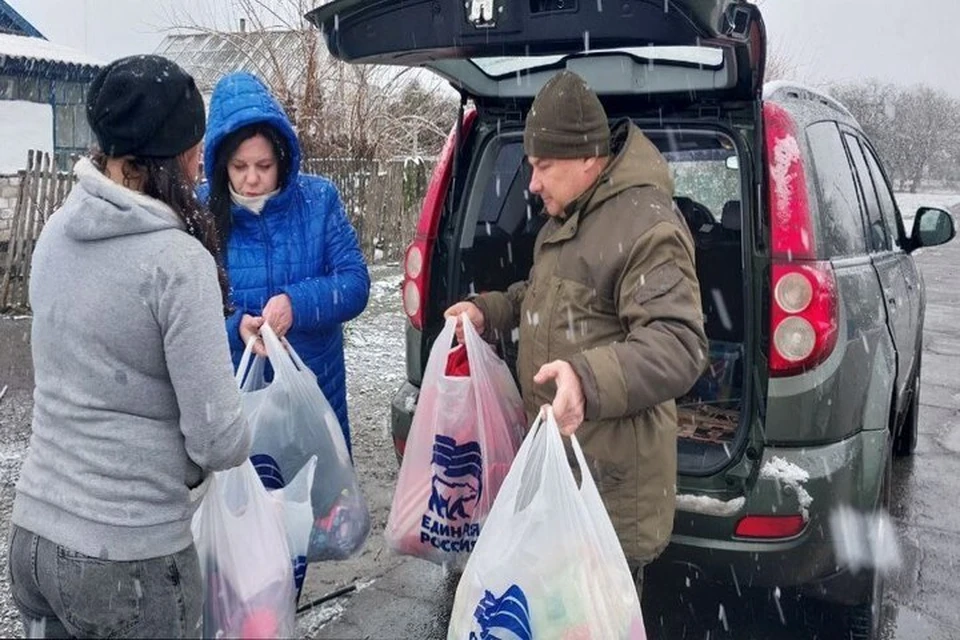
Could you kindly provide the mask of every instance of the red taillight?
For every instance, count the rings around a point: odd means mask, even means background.
[[[438,228],[451,179],[454,160],[457,135],[456,125],[454,125],[435,167],[424,199],[414,239],[406,250],[404,264],[404,278],[402,293],[404,309],[414,328],[422,331],[425,318],[425,306],[429,285],[429,267]],[[475,110],[465,112],[461,132],[465,136],[473,125],[477,114]]]
[[[771,254],[773,258],[792,260],[814,259],[816,253],[816,240],[811,222],[806,178],[801,150],[794,123],[787,111],[775,103],[765,102],[763,108],[768,185],[769,208],[771,231]]]
[[[794,537],[802,532],[805,526],[805,520],[801,514],[782,516],[768,516],[752,515],[743,517],[737,524],[735,531],[736,537],[767,539],[782,539]]]
[[[838,329],[838,316],[836,283],[832,267],[828,262],[785,263],[776,261],[771,268],[772,286],[770,352],[769,366],[771,375],[776,377],[794,375],[809,369],[824,361],[832,352],[836,344]]]
[[[828,357],[836,345],[838,326],[838,305],[836,281],[830,262],[816,261],[816,238],[812,223],[803,159],[794,123],[789,114],[777,104],[768,102],[763,106],[767,164],[772,266],[771,272],[770,353],[769,363],[770,375],[776,377],[795,375],[816,366]]]

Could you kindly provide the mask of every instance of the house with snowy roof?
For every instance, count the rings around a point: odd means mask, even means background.
[[[0,175],[10,174],[25,167],[28,148],[54,152],[60,170],[70,169],[72,155],[86,152],[93,140],[85,115],[85,99],[87,86],[105,63],[81,51],[51,42],[34,26],[25,19],[5,0],[0,0]],[[0,186],[0,199],[4,195]]]

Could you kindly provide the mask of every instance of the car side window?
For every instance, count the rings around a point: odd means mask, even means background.
[[[858,194],[851,167],[836,122],[818,122],[807,127],[806,135],[811,152],[819,200],[820,217],[818,226],[819,242],[824,258],[841,257],[862,254],[867,252]]]
[[[869,145],[861,144],[875,187],[890,240],[894,249],[902,248],[901,239],[902,225],[899,212],[894,197],[882,171],[878,160]]]
[[[884,251],[889,250],[890,246],[885,225],[883,221],[879,202],[869,170],[858,139],[855,135],[845,133],[844,137],[854,165],[857,177],[860,183],[864,199],[864,207],[868,228],[868,243],[874,251]]]

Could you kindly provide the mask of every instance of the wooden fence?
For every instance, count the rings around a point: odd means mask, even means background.
[[[432,160],[420,159],[379,161],[370,160],[309,159],[303,162],[303,172],[324,175],[336,184],[349,219],[356,231],[364,254],[368,259],[375,256],[390,260],[400,259],[406,245],[413,238],[422,203],[434,164]]]
[[[0,252],[0,311],[26,311],[29,307],[28,296],[31,258],[34,246],[45,223],[66,197],[73,183],[72,174],[59,172],[50,153],[30,150],[28,154],[26,170],[18,171],[19,183],[17,200],[12,220],[11,232],[5,254]]]
[[[325,175],[336,184],[349,219],[356,230],[363,252],[367,259],[399,260],[407,243],[413,238],[422,202],[433,167],[433,161],[423,159],[382,161],[368,160],[308,159],[303,161],[303,172]],[[56,171],[53,159],[48,153],[29,151],[26,170],[19,171],[19,193],[12,221],[11,235],[4,254],[0,244],[0,312],[27,311],[31,258],[36,241],[49,216],[62,204],[73,183],[73,175]]]

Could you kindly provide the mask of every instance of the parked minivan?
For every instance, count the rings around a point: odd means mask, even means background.
[[[947,242],[955,233],[949,213],[931,207],[917,211],[908,235],[880,158],[852,115],[834,99],[786,82],[764,86],[765,30],[759,8],[742,0],[334,0],[306,16],[324,31],[331,54],[349,62],[420,66],[447,78],[461,96],[461,116],[441,154],[426,195],[416,235],[406,252],[402,295],[406,314],[407,378],[392,402],[392,428],[398,456],[402,456],[430,346],[443,325],[443,310],[473,292],[500,290],[529,275],[535,237],[544,220],[528,187],[530,174],[522,148],[523,119],[536,93],[553,74],[565,68],[583,76],[600,97],[612,121],[629,117],[654,141],[670,165],[676,185],[676,203],[694,238],[706,333],[710,342],[709,366],[693,388],[677,402],[679,420],[677,510],[672,542],[658,563],[740,586],[791,588],[844,606],[844,638],[873,638],[877,630],[882,578],[871,569],[854,572],[836,558],[829,521],[840,506],[872,514],[887,504],[893,454],[910,455],[916,444],[924,304],[924,284],[911,256],[914,250]],[[497,347],[512,366],[517,346],[506,336]]]

